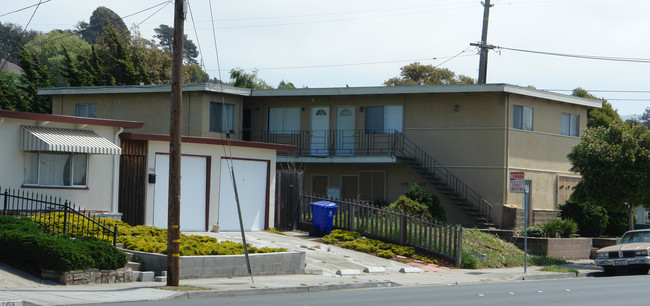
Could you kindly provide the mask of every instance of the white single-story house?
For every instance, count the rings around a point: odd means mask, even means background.
[[[134,129],[142,127],[144,123],[133,121],[101,119],[0,110],[0,187],[15,189],[20,188],[25,191],[69,200],[85,209],[110,212],[117,212],[119,157],[121,150],[119,143],[119,135],[125,128]]]

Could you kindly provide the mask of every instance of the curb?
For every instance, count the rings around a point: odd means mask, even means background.
[[[576,273],[572,273],[568,272],[570,273],[557,273],[551,274],[529,275],[523,275],[520,277],[515,279],[526,280],[542,280],[561,279],[576,278],[580,277],[579,272],[577,276]]]
[[[305,293],[326,291],[350,289],[377,288],[382,287],[396,287],[400,285],[391,281],[379,281],[377,282],[373,282],[349,284],[338,284],[314,286],[292,287],[268,288],[259,288],[221,291],[212,290],[208,291],[201,291],[183,292],[172,296],[167,299],[187,299],[213,297],[224,297],[245,296],[271,294],[296,293]]]

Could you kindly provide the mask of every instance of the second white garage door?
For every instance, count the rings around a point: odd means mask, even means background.
[[[236,203],[228,163],[232,161],[233,164],[242,214],[244,230],[249,231],[257,231],[264,230],[267,216],[267,200],[268,188],[267,183],[268,169],[269,161],[245,160],[240,160],[236,159],[230,160],[222,159],[221,164],[220,187],[219,216],[219,223],[221,231],[236,231],[240,230]]]

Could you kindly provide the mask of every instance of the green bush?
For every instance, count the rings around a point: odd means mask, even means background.
[[[388,259],[391,259],[395,257],[395,255],[391,250],[387,250],[385,249],[377,252],[377,256],[380,257]]]
[[[547,237],[542,226],[543,225],[532,225],[527,228],[527,236],[530,237]],[[524,236],[524,231],[522,228],[521,235]]]
[[[605,231],[604,235],[611,237],[619,237],[623,235],[628,229],[628,217],[626,209],[622,209],[618,211],[607,211],[608,215],[608,219],[609,221]],[[636,223],[636,216],[634,216],[634,223]]]
[[[462,251],[462,256],[461,263],[460,267],[466,269],[478,269],[480,264],[480,261],[477,256],[470,252],[463,250]]]
[[[446,222],[446,212],[444,208],[440,203],[439,197],[421,188],[419,185],[415,184],[412,188],[403,194],[408,198],[426,206],[432,218],[441,222]]]
[[[418,202],[411,199],[405,196],[400,196],[397,200],[389,205],[389,209],[407,214],[407,215],[414,216],[422,218],[427,218],[427,219],[431,218],[431,214],[430,214],[426,205],[418,203]]]
[[[16,219],[16,218],[3,216],[0,220],[0,259],[4,262],[17,266],[27,271],[38,275],[42,269],[51,270],[60,273],[68,271],[92,268],[105,269],[116,269],[124,266],[127,262],[126,255],[107,243],[94,238],[83,238],[71,239],[66,235],[51,236],[42,232],[36,223],[27,218]]]
[[[609,223],[609,218],[606,209],[600,206],[579,203],[575,201],[569,200],[564,205],[560,205],[560,217],[563,219],[572,219],[576,221],[578,226],[578,232],[581,236],[590,237],[599,237],[603,235]]]
[[[568,238],[575,237],[577,230],[577,223],[571,219],[555,219],[546,223],[533,225],[528,227],[527,237],[536,237],[559,238]],[[523,235],[523,229],[522,231],[522,237]]]

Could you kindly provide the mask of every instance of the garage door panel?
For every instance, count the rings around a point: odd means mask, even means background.
[[[207,228],[206,223],[207,207],[206,203],[207,185],[207,158],[195,156],[183,156],[181,160],[181,190],[180,213],[180,229],[183,231],[205,231]],[[160,154],[156,156],[156,171],[157,179],[155,187],[154,204],[154,226],[162,228],[167,228],[168,220],[168,200],[169,156]]]
[[[228,162],[232,161],[234,169],[242,215],[242,223],[246,231],[257,231],[264,230],[265,225],[268,187],[267,189],[268,161],[236,160],[238,159],[230,160],[222,159],[221,164],[219,218],[219,223],[221,231],[237,231],[240,229],[236,202]]]

